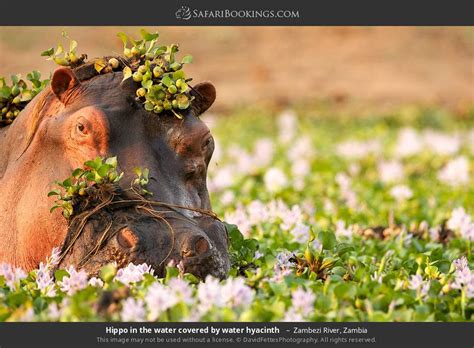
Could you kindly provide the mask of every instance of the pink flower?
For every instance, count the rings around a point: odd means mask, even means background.
[[[177,296],[171,291],[159,282],[156,282],[149,287],[145,299],[149,312],[148,319],[153,321],[158,319],[162,312],[172,307],[179,302]]]
[[[144,275],[148,273],[149,274],[153,275],[154,271],[151,267],[145,263],[138,265],[132,264],[134,263],[129,263],[126,267],[118,270],[116,275],[114,279],[127,285],[144,280]]]
[[[310,290],[304,290],[303,288],[299,288],[292,292],[292,305],[295,311],[305,317],[309,316],[314,310],[315,294]]]
[[[5,263],[1,263],[3,264],[0,264],[0,276],[4,276],[6,284],[11,290],[15,289],[21,279],[27,278],[27,274],[20,268],[14,268],[10,265]]]
[[[121,319],[123,321],[136,322],[140,322],[145,321],[146,316],[146,312],[144,302],[142,299],[127,298],[122,304]]]
[[[88,274],[84,271],[76,271],[73,266],[71,266],[65,270],[69,273],[69,276],[64,276],[62,280],[58,284],[63,292],[65,292],[69,295],[72,295],[88,286]]]

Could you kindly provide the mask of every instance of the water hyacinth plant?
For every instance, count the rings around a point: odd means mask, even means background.
[[[228,279],[221,281],[211,277],[201,281],[183,271],[180,265],[168,265],[166,278],[157,278],[151,266],[130,264],[118,270],[113,264],[103,266],[99,276],[90,278],[83,271],[72,268],[54,271],[58,258],[57,251],[36,270],[28,274],[9,265],[0,265],[0,319],[11,321],[93,321],[97,320],[118,321],[472,321],[474,313],[474,286],[472,244],[474,238],[472,160],[474,152],[472,122],[445,118],[434,123],[420,122],[428,117],[422,109],[405,123],[391,116],[363,119],[345,119],[305,116],[304,110],[286,111],[278,115],[238,111],[230,119],[206,117],[218,142],[209,170],[209,185],[215,211],[227,221],[230,240],[231,271]],[[134,184],[147,184],[148,172],[140,169]],[[432,145],[441,141],[447,145],[441,147]],[[231,131],[234,136],[231,142],[226,135]]]

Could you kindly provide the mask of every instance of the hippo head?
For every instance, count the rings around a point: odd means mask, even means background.
[[[93,240],[101,237],[95,234],[104,230],[106,216],[114,217],[112,227],[114,239],[108,241],[107,248],[90,261],[90,266],[109,260],[104,253],[125,254],[127,261],[135,262],[148,261],[156,267],[163,265],[162,260],[174,259],[180,261],[195,273],[222,275],[228,271],[227,256],[219,249],[220,261],[216,257],[216,248],[226,247],[226,234],[224,225],[218,220],[209,218],[204,212],[212,211],[206,181],[207,167],[214,150],[214,140],[208,128],[199,116],[213,104],[216,94],[214,86],[208,82],[200,83],[191,88],[190,94],[194,98],[189,109],[180,111],[182,118],[169,114],[157,114],[146,111],[136,97],[136,90],[141,86],[131,79],[124,80],[122,72],[96,73],[93,63],[87,63],[75,69],[60,68],[55,71],[51,80],[51,88],[42,92],[15,123],[14,127],[26,127],[23,145],[18,147],[12,155],[18,164],[30,167],[31,177],[42,181],[29,186],[42,188],[35,211],[23,220],[34,222],[28,227],[32,234],[25,237],[37,243],[37,234],[42,233],[43,245],[28,249],[28,254],[37,262],[43,259],[54,246],[62,243],[68,232],[59,210],[48,215],[45,211],[54,204],[54,199],[42,200],[58,178],[68,177],[74,169],[82,166],[85,161],[98,157],[102,158],[116,156],[119,164],[118,171],[126,174],[119,183],[125,191],[134,179],[134,167],[149,168],[150,181],[147,187],[152,200],[172,205],[174,216],[167,216],[166,222],[140,210],[141,217],[135,207],[97,214],[90,218],[80,233]],[[171,238],[168,230],[171,225],[176,237]],[[47,226],[45,216],[50,216],[51,224]],[[44,232],[38,232],[38,226],[45,226]],[[172,250],[172,254],[165,258],[166,250]]]
[[[121,268],[131,262],[136,264],[147,263],[155,270],[155,274],[162,277],[165,273],[165,268],[170,262],[181,267],[184,272],[193,274],[202,279],[209,275],[224,279],[229,269],[229,260],[227,252],[227,234],[224,225],[212,215],[190,218],[164,203],[149,200],[110,184],[90,188],[88,196],[76,198],[74,205],[75,214],[71,217],[68,233],[62,248],[61,259],[58,268],[64,268],[72,264],[92,275],[96,275],[104,264],[114,262]]]

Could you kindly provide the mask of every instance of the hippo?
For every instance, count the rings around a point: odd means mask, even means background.
[[[119,170],[126,174],[119,183],[125,190],[133,180],[133,168],[141,167],[150,169],[150,181],[147,187],[154,201],[166,203],[177,207],[169,223],[176,226],[187,243],[175,243],[173,253],[182,256],[182,264],[193,264],[192,268],[196,273],[199,263],[205,264],[208,274],[212,268],[223,268],[212,272],[221,276],[225,275],[228,269],[226,234],[223,223],[205,214],[212,211],[206,182],[207,168],[214,150],[214,141],[209,129],[199,117],[212,105],[216,97],[215,87],[209,82],[198,83],[189,92],[194,99],[190,107],[183,112],[181,119],[171,115],[159,115],[146,111],[134,96],[138,85],[131,79],[124,79],[121,70],[99,74],[91,61],[75,68],[61,67],[54,71],[49,86],[34,98],[18,116],[13,124],[0,130],[0,261],[28,270],[33,269],[50,254],[53,247],[63,245],[70,225],[61,215],[60,209],[50,213],[55,198],[46,196],[56,180],[67,177],[87,160],[114,156],[118,158]],[[137,223],[120,227],[127,230],[117,234],[117,248],[122,248],[121,253],[130,255],[141,249],[145,254],[157,249],[146,243],[170,245],[164,223],[148,217],[136,218]],[[130,256],[130,261],[161,259],[150,255]],[[101,217],[95,217],[85,228],[91,232],[100,221]],[[135,249],[126,246],[124,235],[138,244]],[[123,210],[122,216],[139,213],[130,207]],[[217,247],[224,249],[218,253],[222,260],[217,260],[216,254],[207,251]],[[189,251],[192,262],[185,261]]]

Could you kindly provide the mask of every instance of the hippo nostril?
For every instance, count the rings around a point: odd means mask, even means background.
[[[205,254],[210,248],[209,242],[203,237],[199,236],[198,237],[187,240],[183,245],[181,253],[182,257],[190,257],[199,256]]]
[[[138,238],[134,232],[132,231],[127,227],[118,232],[117,238],[118,242],[122,247],[127,248],[132,248],[137,244],[138,240]]]

